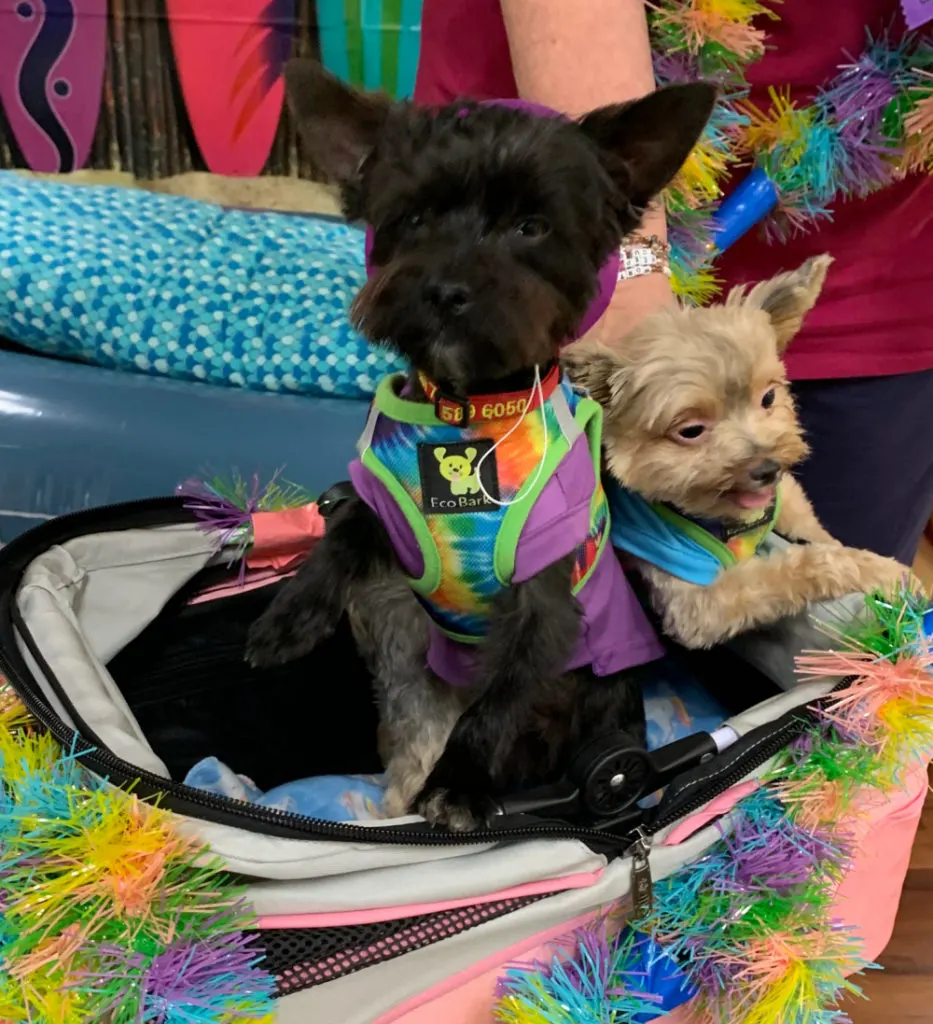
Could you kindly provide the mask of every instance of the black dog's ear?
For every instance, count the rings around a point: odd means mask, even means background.
[[[603,152],[605,164],[621,192],[634,206],[643,208],[674,178],[699,138],[713,110],[717,93],[715,85],[700,82],[665,86],[637,101],[604,107],[585,115],[578,123]]]
[[[391,100],[382,94],[366,94],[356,91],[329,73],[315,61],[307,59],[292,59],[286,63],[284,74],[289,105],[314,162],[329,179],[343,186],[354,179],[364,159],[372,151],[391,105]]]

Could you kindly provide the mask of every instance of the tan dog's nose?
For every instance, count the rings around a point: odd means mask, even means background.
[[[778,477],[781,468],[779,463],[773,459],[766,459],[749,469],[748,474],[749,479],[756,484],[762,486],[768,486],[775,483]]]

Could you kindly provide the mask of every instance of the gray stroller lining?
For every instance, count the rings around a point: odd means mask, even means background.
[[[73,725],[67,702],[101,744],[126,762],[166,779],[171,775],[109,670],[198,574],[219,561],[210,540],[191,523],[84,534],[42,551],[25,566],[16,596],[17,610],[36,650],[23,652],[41,696],[65,723]],[[426,862],[462,861],[495,849],[493,874],[506,886],[515,876],[502,852],[509,847],[486,842],[472,847],[371,844],[360,838],[352,844],[250,833],[223,820],[205,821],[189,814],[182,825],[209,840],[234,869],[258,878],[307,880],[377,869],[392,870]],[[606,859],[571,836],[552,839],[531,835],[514,846],[527,874],[538,879],[589,870],[604,864]],[[825,693],[831,684],[823,682],[778,695],[735,716],[728,722],[740,737]],[[39,659],[67,693],[65,703],[40,667]],[[438,881],[439,891],[457,887],[456,868],[446,883]],[[348,889],[327,905],[355,902]],[[319,894],[302,893],[300,904],[318,903]],[[702,779],[694,787],[703,795]],[[533,850],[541,849],[540,863]]]

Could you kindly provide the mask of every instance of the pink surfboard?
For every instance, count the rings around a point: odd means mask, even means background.
[[[67,172],[81,168],[87,160],[99,118],[107,41],[107,0],[0,0],[0,99],[13,134],[29,168],[41,172]]]
[[[283,66],[291,51],[295,11],[294,0],[167,0],[173,46],[180,80],[192,128],[205,161],[212,172],[232,176],[258,176],[268,157],[281,115],[284,98]]]

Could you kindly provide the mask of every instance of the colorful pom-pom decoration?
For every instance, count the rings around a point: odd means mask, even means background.
[[[267,484],[262,484],[257,473],[248,479],[235,472],[230,477],[214,476],[206,478],[191,478],[178,485],[176,492],[206,531],[214,534],[219,546],[231,551],[231,562],[242,560],[253,541],[252,520],[257,513],[290,511],[313,504],[314,498],[300,486],[283,479],[279,469]]]
[[[244,581],[247,568],[273,567],[283,569],[306,554],[313,542],[323,534],[323,520],[311,495],[303,488],[282,478],[280,469],[265,486],[255,474],[248,480],[236,473],[229,477],[191,478],[178,485],[175,493],[194,516],[204,532],[212,536],[218,550],[225,553],[229,565],[239,564],[240,581]]]
[[[848,197],[862,197],[912,173],[933,173],[933,29],[928,25],[900,39],[868,37],[864,51],[856,57],[840,53],[838,73],[810,102],[798,106],[787,87],[777,85],[768,89],[769,103],[762,108],[750,102],[746,72],[766,52],[768,21],[780,18],[779,0],[661,0],[646,5],[658,84],[703,79],[718,83],[721,95],[708,127],[678,177],[665,193],[674,291],[687,303],[705,304],[718,294],[714,258],[759,224],[768,240],[780,242],[830,217],[833,204]],[[741,185],[722,201],[731,178],[738,178]]]
[[[5,683],[0,688],[0,1022],[12,1024],[271,1024],[275,979],[262,968],[261,955],[248,931],[253,922],[237,885],[205,857],[205,851],[193,840],[176,834],[169,814],[87,772],[77,758],[35,727]]]
[[[556,944],[552,961],[514,965],[500,984],[496,1019],[511,1024],[568,1024],[572,1021],[624,1023],[658,1018],[681,1003],[689,1003],[690,1019],[709,1024],[840,1024],[850,1019],[839,1007],[844,999],[862,994],[853,976],[872,966],[863,960],[857,935],[833,919],[833,902],[853,852],[852,826],[860,810],[898,786],[905,768],[916,758],[928,759],[933,751],[933,619],[924,596],[906,590],[893,599],[866,598],[866,615],[831,627],[838,650],[802,655],[797,668],[804,679],[843,680],[815,709],[815,720],[771,765],[756,792],[742,800],[720,824],[721,837],[703,856],[655,884],[651,916],[626,923],[627,908]],[[668,986],[643,985],[647,965],[663,963]],[[676,983],[676,995],[659,1006],[657,992],[669,994]]]

